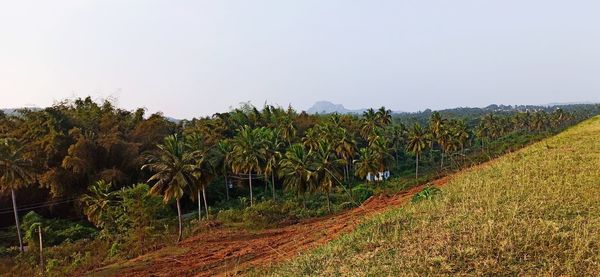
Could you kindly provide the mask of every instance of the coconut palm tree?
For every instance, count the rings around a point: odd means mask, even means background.
[[[449,126],[445,125],[441,125],[441,128],[436,132],[438,132],[437,137],[437,142],[439,146],[441,151],[440,170],[443,169],[444,162],[444,158],[453,142],[453,137]]]
[[[210,148],[207,148],[204,144],[203,136],[198,133],[192,133],[184,138],[186,150],[192,155],[193,165],[191,172],[193,177],[193,183],[189,185],[191,189],[196,192],[196,196],[198,203],[199,220],[201,220],[201,192],[205,208],[207,220],[209,218],[208,205],[206,197],[206,188],[211,182],[215,175],[215,168],[212,162],[213,160],[209,155]]]
[[[230,169],[230,157],[232,149],[231,144],[229,140],[220,140],[215,146],[213,153],[213,163],[216,169],[218,169],[223,176],[225,185],[226,196],[226,200],[230,200],[229,199],[228,174]]]
[[[359,150],[359,158],[354,161],[355,167],[355,175],[363,180],[369,173],[374,174],[379,171],[380,166],[379,161],[372,149],[370,147],[366,147]]]
[[[312,154],[311,170],[310,179],[312,181],[315,188],[326,193],[328,207],[328,211],[331,212],[331,204],[330,195],[331,191],[336,184],[340,183],[341,176],[340,175],[339,168],[343,161],[336,156],[330,144],[325,141],[322,141]]]
[[[475,134],[480,141],[481,142],[481,146],[484,146],[484,142],[488,140],[490,140],[491,134],[490,136],[490,131],[489,129],[484,122],[480,122],[477,126],[475,130]]]
[[[277,130],[278,130],[278,133],[284,141],[286,141],[288,146],[292,144],[292,141],[296,140],[295,139],[297,130],[296,129],[293,123],[293,120],[292,115],[285,113],[287,114],[284,114],[279,117],[280,119]]]
[[[415,123],[409,132],[408,137],[407,147],[407,151],[408,151],[415,155],[416,159],[416,169],[415,171],[416,179],[418,179],[419,159],[421,154],[427,147],[429,141],[429,137],[426,131],[422,128],[420,124]]]
[[[233,172],[240,174],[245,174],[248,176],[248,180],[250,192],[250,199],[251,207],[253,204],[252,179],[252,173],[261,174],[263,170],[262,165],[267,154],[265,144],[262,133],[267,129],[263,127],[252,130],[249,126],[244,126],[233,140],[233,146],[231,154],[231,164]]]
[[[318,148],[319,142],[323,139],[322,135],[323,135],[321,130],[320,125],[316,125],[309,129],[308,129],[305,135],[302,139],[303,145],[309,149],[307,150],[313,150],[317,148]]]
[[[544,111],[538,111],[533,114],[531,121],[533,131],[534,130],[538,132],[544,131],[548,126],[548,117],[546,112]]]
[[[392,114],[391,110],[389,110],[382,106],[377,110],[375,118],[376,118],[376,122],[378,123],[380,127],[384,127],[392,123]]]
[[[437,140],[442,130],[445,121],[441,116],[441,115],[438,111],[434,111],[431,115],[429,119],[429,128],[432,139],[436,141],[437,143]]]
[[[400,123],[399,124],[395,124],[386,129],[387,131],[387,137],[389,137],[391,145],[393,149],[394,153],[394,158],[399,167],[399,154],[403,146],[406,142],[406,129],[404,125]]]
[[[461,151],[464,151],[465,146],[469,140],[470,139],[470,135],[468,127],[465,121],[463,120],[458,120],[453,126],[453,131],[454,136],[456,139]]]
[[[114,220],[113,218],[108,218],[105,216],[109,215],[109,209],[117,200],[119,196],[119,191],[111,191],[112,184],[103,180],[98,180],[87,188],[89,192],[83,195],[80,200],[84,205],[84,213],[87,217],[89,221],[99,228],[104,229],[107,224]]]
[[[142,170],[147,169],[154,173],[148,180],[148,183],[155,183],[150,190],[151,194],[163,196],[163,201],[166,203],[173,199],[176,200],[179,228],[178,237],[177,242],[181,241],[183,235],[182,230],[183,226],[180,202],[186,188],[192,185],[194,178],[193,173],[194,162],[193,155],[187,151],[183,141],[176,135],[170,135],[164,139],[164,143],[157,145],[158,151],[148,154],[146,164],[142,165]]]
[[[25,157],[24,148],[16,139],[5,138],[0,140],[0,191],[10,190],[11,194],[16,227],[20,251],[23,252],[23,242],[21,233],[16,201],[15,190],[28,185],[33,181],[33,171],[31,161]]]
[[[309,152],[302,144],[297,143],[292,145],[288,148],[280,162],[279,176],[284,179],[284,185],[285,189],[293,191],[300,197],[301,196],[304,208],[305,206],[305,194],[311,189],[309,179],[311,174],[311,170],[310,168],[311,164]]]
[[[557,108],[552,112],[551,117],[551,122],[554,128],[556,128],[562,126],[565,121],[567,120],[569,116],[564,110],[560,108]]]
[[[516,129],[521,130],[529,130],[530,126],[530,115],[529,111],[525,111],[527,112],[518,112],[514,115],[513,119],[513,123]]]
[[[371,142],[369,146],[372,150],[377,160],[378,170],[377,172],[382,172],[387,169],[390,160],[394,159],[390,154],[391,148],[390,150],[388,139],[384,136],[379,136]]]
[[[378,126],[378,116],[376,112],[371,108],[363,112],[362,125],[360,132],[360,135],[366,140],[370,139],[369,138]]]
[[[352,136],[348,133],[346,129],[339,127],[341,128],[337,128],[337,133],[336,137],[334,141],[334,149],[337,155],[340,159],[344,160],[344,177],[346,181],[349,181],[349,173],[350,169],[349,165],[350,165],[352,159],[356,152],[356,142]]]
[[[263,168],[263,172],[265,176],[265,181],[269,179],[270,175],[272,190],[272,196],[274,200],[276,195],[275,190],[275,174],[281,158],[281,154],[280,150],[284,145],[284,141],[279,139],[279,134],[275,132],[270,129],[266,129],[264,133],[263,132],[266,149],[266,152],[264,164]],[[267,184],[267,182],[264,183]]]

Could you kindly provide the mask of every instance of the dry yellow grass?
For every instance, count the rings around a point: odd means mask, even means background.
[[[488,165],[467,171],[451,179],[437,198],[394,209],[368,220],[353,232],[283,265],[255,271],[250,274],[284,276],[311,275],[315,276],[332,275],[356,276],[457,275],[600,276],[600,117],[596,117],[567,130],[559,135],[535,144],[520,151],[507,155]]]

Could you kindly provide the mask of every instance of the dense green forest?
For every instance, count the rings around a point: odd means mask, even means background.
[[[464,108],[393,115],[387,108],[369,109],[361,115],[313,115],[287,108],[266,105],[260,109],[247,103],[229,112],[188,120],[172,120],[159,113],[146,116],[144,109],[129,111],[118,108],[109,101],[96,102],[89,98],[68,100],[40,110],[22,110],[8,115],[0,112],[0,219],[0,255],[11,258],[4,271],[37,263],[31,251],[19,254],[25,246],[36,246],[36,227],[41,224],[46,235],[46,245],[59,245],[48,252],[47,271],[54,269],[64,273],[96,267],[112,259],[135,256],[179,240],[186,235],[202,231],[202,226],[214,220],[234,226],[262,228],[288,220],[322,215],[357,205],[375,193],[400,189],[491,158],[551,135],[598,113],[598,106],[581,104],[550,107],[532,106],[491,106],[484,108]],[[391,181],[379,177],[381,172],[391,171]]]

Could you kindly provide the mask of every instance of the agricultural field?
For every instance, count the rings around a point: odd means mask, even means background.
[[[89,276],[98,277],[196,276],[600,276],[600,32],[599,1],[393,1],[59,1],[5,1],[0,6],[0,210],[0,276]]]
[[[447,194],[429,185],[443,186],[450,176],[553,136],[598,114],[598,105],[568,105],[549,107],[462,108],[406,114],[395,114],[384,107],[366,110],[363,114],[312,114],[266,105],[260,109],[247,105],[216,116],[174,122],[158,113],[145,117],[143,109],[126,111],[107,101],[100,103],[86,98],[66,101],[41,110],[21,110],[15,114],[0,116],[0,176],[0,271],[9,275],[117,275],[140,276],[175,273],[183,275],[241,274],[286,261],[353,231],[363,219],[416,199],[429,199]],[[40,230],[43,235],[42,248],[39,243]],[[558,147],[549,142],[548,151]],[[498,169],[499,177],[506,174]]]
[[[600,270],[600,117],[595,117],[565,131],[558,135],[502,157],[485,165],[473,168],[453,176],[439,193],[433,193],[428,197],[416,198],[413,203],[392,209],[367,220],[358,226],[356,230],[284,264],[253,271],[251,275],[261,276],[386,275],[474,275],[599,276]]]

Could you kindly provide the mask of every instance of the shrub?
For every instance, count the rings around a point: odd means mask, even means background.
[[[44,244],[49,246],[61,244],[61,243],[94,238],[99,233],[96,229],[85,224],[62,219],[46,219],[32,211],[24,216],[21,228],[25,231],[24,238],[28,243],[31,246],[37,245],[38,241],[37,226],[41,223],[43,236]]]
[[[427,200],[431,199],[436,195],[437,195],[442,192],[441,191],[441,190],[435,187],[425,187],[422,191],[415,194],[412,198],[412,202],[415,203],[425,200]]]
[[[365,201],[374,194],[373,188],[365,184],[361,184],[351,189],[352,190],[352,194],[356,202],[361,203]]]
[[[164,240],[161,239],[167,230],[162,223],[163,219],[168,219],[173,216],[172,212],[164,203],[161,197],[148,194],[150,187],[146,184],[138,184],[134,186],[125,188],[120,191],[120,195],[121,201],[118,202],[121,206],[122,213],[119,215],[116,228],[118,231],[114,239],[119,241],[119,247],[123,252],[124,256],[129,257],[142,254],[159,246],[164,244]]]

